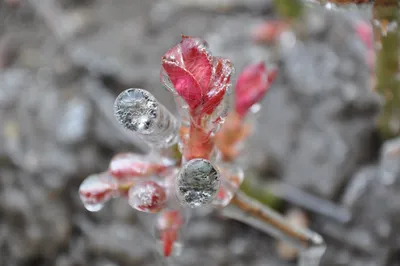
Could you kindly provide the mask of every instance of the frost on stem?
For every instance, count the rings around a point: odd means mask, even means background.
[[[159,148],[168,147],[176,143],[178,134],[178,122],[168,110],[156,100],[152,94],[142,89],[135,89],[131,88],[124,91],[116,98],[114,106],[114,114],[120,124],[127,129],[135,132],[145,141],[151,146]]]
[[[96,212],[101,210],[106,202],[118,194],[118,185],[116,181],[107,173],[102,173],[100,174],[95,174],[88,177],[83,181],[79,188],[79,192],[80,198],[84,205],[87,210],[92,212]]]
[[[220,186],[220,179],[218,170],[212,165],[210,161],[202,159],[193,159],[183,165],[177,179],[176,189],[177,195],[182,204],[187,205],[193,208],[202,206],[211,203],[217,194]]]

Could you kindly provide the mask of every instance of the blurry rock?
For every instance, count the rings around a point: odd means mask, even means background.
[[[126,265],[134,263],[139,263],[147,258],[151,256],[152,251],[148,247],[143,235],[137,228],[127,225],[116,223],[114,223],[109,226],[101,226],[92,228],[90,227],[86,228],[85,234],[89,239],[89,246],[88,248],[90,252],[96,255],[106,255]]]
[[[336,12],[324,12],[320,11],[310,11],[314,17],[323,16],[326,22],[323,36],[316,39],[312,30],[308,36],[304,36],[290,49],[283,50],[283,60],[280,71],[283,76],[284,85],[277,83],[265,99],[265,115],[260,118],[260,124],[265,125],[265,129],[260,129],[262,136],[256,136],[256,140],[265,143],[267,156],[278,158],[280,163],[286,166],[283,175],[284,179],[292,184],[312,191],[327,198],[332,198],[346,181],[346,177],[357,169],[358,165],[366,162],[374,156],[374,119],[379,110],[379,101],[375,94],[369,90],[368,81],[369,73],[363,55],[362,47],[354,34],[351,20],[347,19],[343,14]],[[340,72],[342,62],[350,61],[358,67],[350,76]],[[276,101],[280,101],[280,107]]]
[[[91,107],[89,103],[81,98],[75,98],[68,101],[59,122],[59,125],[57,129],[57,139],[62,143],[69,145],[76,144],[81,142],[85,140],[89,131],[90,124],[90,120],[92,113]]]
[[[393,139],[388,141],[384,143],[381,154],[380,166],[380,170],[379,174],[383,183],[389,186],[391,185],[400,187],[400,137]]]

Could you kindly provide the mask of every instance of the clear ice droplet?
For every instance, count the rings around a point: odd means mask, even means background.
[[[220,185],[220,179],[218,170],[212,165],[210,161],[203,159],[194,159],[187,162],[182,168],[177,178],[177,183],[176,187],[178,199],[185,205],[187,205],[193,208],[203,206],[212,202],[218,192]]]
[[[161,148],[170,146],[176,143],[178,138],[178,122],[174,116],[161,104],[158,102],[152,94],[145,90],[136,88],[131,88],[122,92],[116,99],[114,105],[114,113],[117,120],[124,128],[135,132],[145,141],[151,146]]]

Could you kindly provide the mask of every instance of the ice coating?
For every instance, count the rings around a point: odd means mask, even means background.
[[[83,181],[79,188],[79,192],[80,198],[83,203],[85,208],[89,211],[94,212],[100,211],[103,207],[105,202],[106,202],[114,196],[116,195],[118,189],[118,185],[116,181],[110,176],[106,173],[99,174],[95,174],[88,177]]]
[[[129,191],[128,195],[129,199],[129,203],[131,207],[137,210],[145,212],[149,212],[151,213],[160,211],[165,204],[166,200],[166,194],[164,188],[159,185],[153,181],[144,181],[138,183],[132,187]]]
[[[178,134],[178,122],[168,110],[156,100],[154,96],[146,90],[135,88],[131,88],[122,92],[116,99],[114,105],[114,113],[117,120],[123,127],[139,134],[139,136],[151,146],[158,147],[168,147],[176,143]]]
[[[212,165],[210,161],[203,159],[194,159],[187,162],[182,168],[177,178],[177,186],[176,184],[177,195],[182,204],[187,205],[193,208],[203,206],[211,203],[217,194],[220,186],[220,179],[218,170]]]

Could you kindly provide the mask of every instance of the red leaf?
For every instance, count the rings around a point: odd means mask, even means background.
[[[174,64],[164,61],[162,65],[169,78],[178,94],[184,99],[191,109],[195,109],[202,101],[202,92],[200,87],[198,83],[191,74],[184,69]]]
[[[211,114],[215,109],[221,102],[225,96],[226,90],[230,84],[230,77],[234,70],[232,63],[228,60],[220,57],[215,57],[213,65],[213,75],[210,81],[209,88],[201,113]]]
[[[207,45],[204,40],[197,38],[182,36],[182,40],[180,44],[182,55],[183,61],[185,68],[194,78],[200,86],[201,91],[203,95],[207,93],[208,87],[210,81],[212,70],[212,63],[209,58],[212,56],[209,53]]]
[[[242,117],[246,114],[250,107],[261,100],[267,91],[270,85],[275,78],[278,70],[274,70],[267,72],[264,63],[261,63],[249,65],[240,74],[236,84],[235,93],[235,109],[238,114]]]

